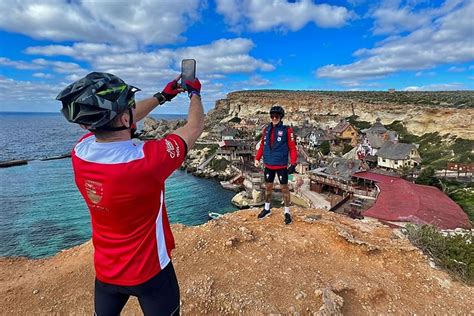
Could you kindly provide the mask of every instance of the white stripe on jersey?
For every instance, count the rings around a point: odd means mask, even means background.
[[[167,265],[170,261],[170,259],[167,252],[166,242],[165,242],[163,226],[162,218],[162,214],[164,199],[163,191],[161,191],[160,200],[160,208],[159,213],[157,217],[156,224],[156,234],[157,250],[161,269],[163,270]]]
[[[77,157],[83,160],[90,162],[106,164],[114,164],[125,163],[144,158],[144,152],[143,150],[144,142],[136,142],[132,140],[103,143],[96,142],[96,138],[93,135],[84,139],[75,146],[74,150]]]

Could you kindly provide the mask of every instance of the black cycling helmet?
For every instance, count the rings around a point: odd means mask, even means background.
[[[97,72],[92,72],[85,77],[71,84],[60,92],[56,99],[62,102],[63,107],[61,111],[69,122],[85,125],[91,130],[99,129],[104,130],[115,130],[126,129],[126,127],[114,128],[105,126],[114,119],[119,114],[129,109],[135,105],[134,94],[141,89],[126,84],[123,80],[112,74]]]
[[[281,119],[282,118],[283,118],[285,113],[283,108],[280,106],[276,105],[271,108],[269,113],[271,114],[269,115],[276,113],[274,114],[279,114]]]

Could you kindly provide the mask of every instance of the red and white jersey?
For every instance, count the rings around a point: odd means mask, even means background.
[[[78,142],[72,152],[72,161],[76,183],[90,211],[92,227],[92,238],[95,250],[94,255],[94,263],[97,277],[101,282],[127,286],[137,285],[147,281],[164,269],[171,259],[171,251],[175,246],[174,240],[169,223],[164,199],[165,181],[184,161],[187,149],[184,140],[174,133],[162,139],[143,142],[133,140],[105,143],[96,142],[94,134],[87,134]]]

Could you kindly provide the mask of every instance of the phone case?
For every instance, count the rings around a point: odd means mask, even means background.
[[[186,90],[187,90],[185,82],[187,81],[185,80],[189,80],[191,81],[195,79],[196,67],[196,61],[193,59],[183,59],[181,65],[181,86]]]

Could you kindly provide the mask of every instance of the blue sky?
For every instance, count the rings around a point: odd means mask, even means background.
[[[136,99],[145,98],[161,90],[166,83],[179,74],[181,58],[193,58],[197,60],[197,74],[203,85],[202,93],[206,110],[211,109],[217,99],[224,98],[228,92],[247,89],[334,90],[385,90],[392,88],[399,90],[473,90],[474,83],[474,0],[431,1],[413,0],[400,1],[396,0],[375,1],[355,0],[324,1],[242,0],[138,0],[134,1],[88,0],[81,1],[69,0],[18,1],[2,0],[0,6],[0,111],[58,112],[61,104],[54,98],[63,87],[92,71],[109,72],[142,89]],[[174,101],[156,109],[153,113],[186,113],[188,102],[183,94]]]

